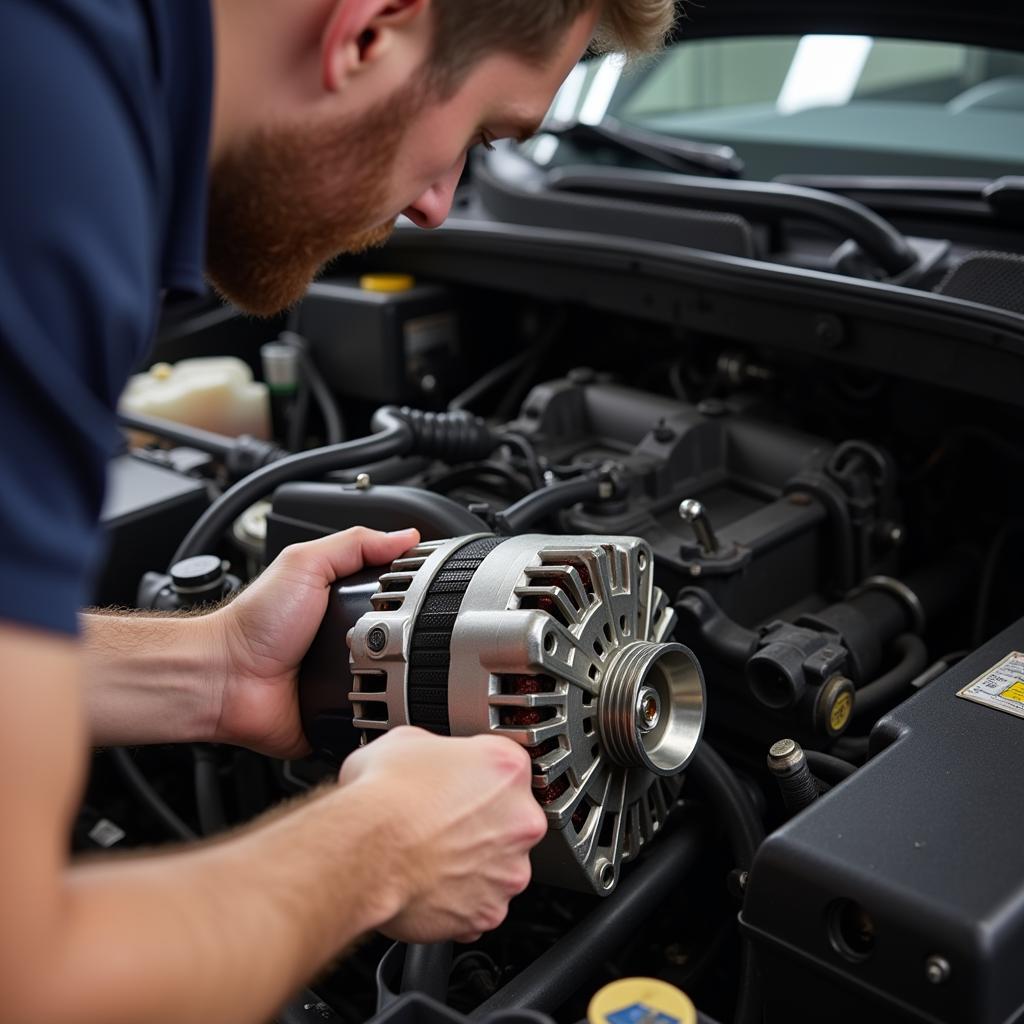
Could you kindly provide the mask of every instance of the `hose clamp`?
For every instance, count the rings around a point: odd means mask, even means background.
[[[914,634],[922,635],[926,628],[926,616],[922,603],[914,591],[905,583],[893,577],[882,575],[876,575],[867,578],[845,596],[844,600],[848,601],[871,590],[881,590],[897,598],[905,607],[909,613]]]

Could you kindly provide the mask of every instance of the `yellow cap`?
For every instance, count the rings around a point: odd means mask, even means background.
[[[621,979],[604,986],[592,997],[587,1010],[588,1024],[697,1024],[697,1012],[691,1000],[676,987],[656,979],[640,977]]]
[[[415,286],[415,279],[412,275],[395,273],[378,273],[362,275],[359,282],[362,290],[380,293],[393,293],[407,291]]]
[[[844,730],[851,716],[854,701],[852,693],[843,690],[837,696],[829,712],[829,731],[833,734],[839,734]]]

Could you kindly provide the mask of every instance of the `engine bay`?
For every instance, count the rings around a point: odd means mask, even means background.
[[[403,948],[372,938],[313,986],[320,1019],[362,1023],[403,993],[419,992],[474,1020],[501,1011],[534,1011],[564,1022],[579,1020],[600,985],[631,974],[662,979],[685,991],[709,1021],[1011,1021],[1024,1001],[1008,959],[1024,933],[1014,796],[1020,710],[1012,691],[1024,606],[1010,561],[1019,551],[1020,410],[997,371],[884,370],[837,359],[831,332],[867,332],[871,324],[819,318],[819,350],[762,341],[793,326],[790,316],[756,326],[716,310],[707,329],[623,309],[582,296],[570,274],[559,297],[462,279],[457,258],[434,281],[381,290],[347,265],[315,286],[285,322],[251,322],[216,309],[171,310],[153,356],[158,366],[205,354],[239,359],[270,387],[268,436],[231,436],[122,409],[127,447],[113,462],[105,522],[110,549],[94,602],[169,611],[202,608],[230,598],[288,545],[356,526],[419,529],[422,542],[392,565],[338,582],[302,678],[303,723],[315,754],[283,763],[224,746],[98,752],[76,832],[77,849],[128,848],[223,831],[332,776],[346,754],[398,724],[454,735],[505,734],[527,748],[550,831],[534,854],[534,882],[499,929],[465,948]]]

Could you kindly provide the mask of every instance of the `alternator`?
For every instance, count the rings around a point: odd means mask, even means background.
[[[654,586],[651,551],[643,541],[632,537],[478,536],[421,544],[393,564],[370,597],[372,607],[350,631],[353,723],[365,736],[407,723],[448,735],[499,734],[524,745],[533,760],[533,789],[549,820],[549,833],[534,853],[535,874],[544,881],[605,894],[615,889],[622,863],[635,856],[662,826],[681,785],[680,774],[694,754],[704,726],[705,692],[700,667],[687,647],[668,641],[676,618],[663,593]]]

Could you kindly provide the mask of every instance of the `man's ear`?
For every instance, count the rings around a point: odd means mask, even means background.
[[[323,34],[322,60],[324,89],[330,92],[339,92],[349,78],[387,53],[395,41],[395,33],[408,28],[420,19],[425,27],[430,0],[337,0]]]

